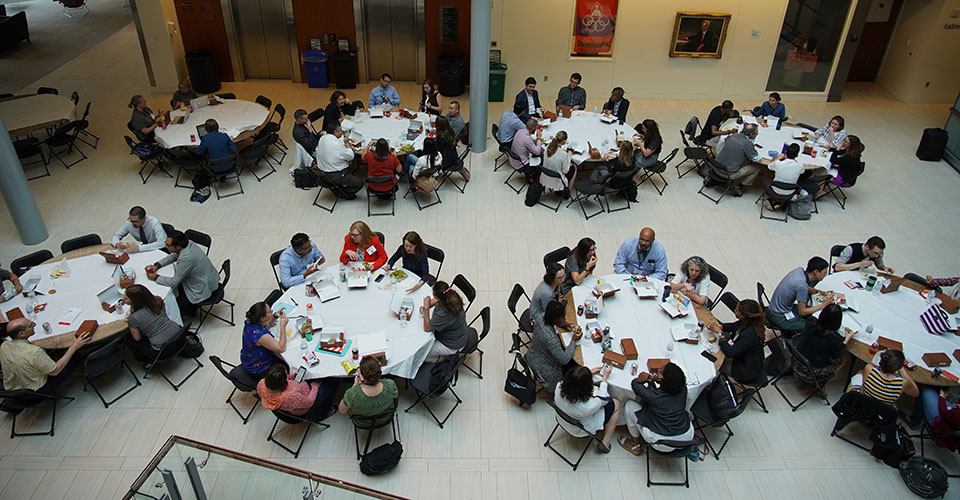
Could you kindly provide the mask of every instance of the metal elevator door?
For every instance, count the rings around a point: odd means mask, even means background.
[[[238,46],[245,78],[262,79],[290,79],[292,74],[289,43],[287,35],[283,0],[232,0],[234,18],[237,30]]]
[[[367,75],[370,80],[378,80],[382,73],[390,73],[394,80],[407,81],[418,81],[417,0],[363,0],[363,12],[364,32],[366,36],[366,49]]]

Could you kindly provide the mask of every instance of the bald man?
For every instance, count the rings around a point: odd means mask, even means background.
[[[71,373],[80,359],[73,357],[77,350],[88,342],[90,338],[89,334],[77,337],[59,360],[53,361],[42,348],[31,344],[28,340],[35,332],[35,323],[25,318],[20,318],[8,323],[5,333],[9,339],[0,345],[0,364],[3,368],[4,390],[28,389],[48,394],[55,394],[58,387]]]
[[[668,267],[667,258],[663,246],[655,240],[655,233],[652,228],[646,227],[641,230],[639,237],[626,240],[619,248],[614,263],[614,271],[618,274],[637,274],[661,280],[666,280]]]

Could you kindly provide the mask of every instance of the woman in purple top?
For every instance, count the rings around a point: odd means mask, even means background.
[[[288,319],[285,315],[278,317],[265,302],[257,302],[247,311],[242,336],[242,344],[240,356],[241,364],[248,374],[258,380],[266,376],[267,370],[273,361],[275,353],[280,354],[285,350],[286,340],[285,333]],[[279,339],[275,338],[269,329],[279,323]]]

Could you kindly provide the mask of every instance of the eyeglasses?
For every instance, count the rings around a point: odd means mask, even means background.
[[[350,232],[350,236],[355,237],[359,237],[362,235],[358,232]]]

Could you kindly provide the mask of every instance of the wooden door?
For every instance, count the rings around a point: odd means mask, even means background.
[[[862,82],[873,82],[876,78],[898,18],[902,0],[865,0],[871,2],[871,12],[868,17],[861,34],[858,46],[848,74],[847,81]],[[876,13],[880,14],[877,19]]]
[[[424,4],[425,40],[425,53],[426,75],[435,82],[438,80],[437,63],[437,57],[442,54],[455,53],[463,56],[465,68],[469,71],[470,46],[470,16],[471,4],[470,0],[425,0]]]
[[[234,77],[223,17],[219,0],[175,0],[175,6],[180,28],[181,36],[185,52],[202,49],[211,50],[215,53],[221,81],[234,81]]]

